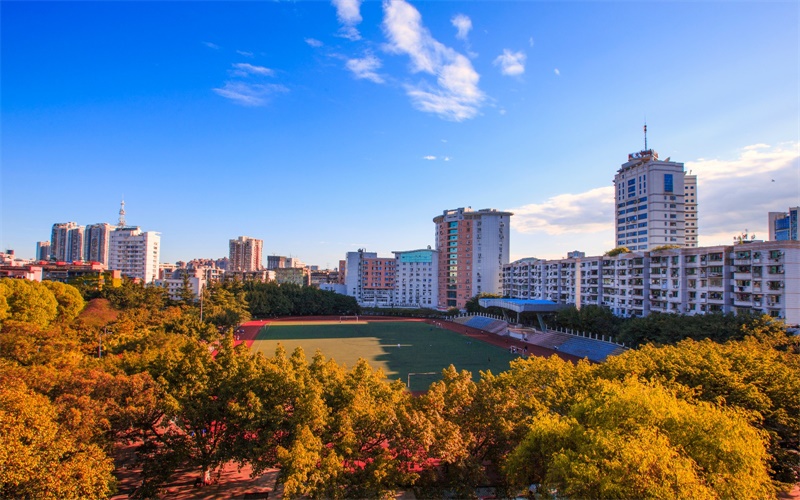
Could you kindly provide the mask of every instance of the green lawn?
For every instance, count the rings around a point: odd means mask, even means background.
[[[372,366],[381,368],[390,380],[399,379],[406,383],[410,372],[411,390],[424,390],[433,381],[439,379],[441,370],[452,363],[456,368],[471,371],[476,381],[480,370],[490,370],[494,373],[508,370],[510,360],[517,358],[505,349],[446,330],[436,328],[424,323],[410,322],[362,322],[356,323],[272,323],[261,330],[251,348],[272,357],[279,342],[290,353],[299,345],[310,359],[318,349],[327,357],[352,367],[359,358],[365,358]],[[436,375],[415,375],[426,372],[436,372]]]

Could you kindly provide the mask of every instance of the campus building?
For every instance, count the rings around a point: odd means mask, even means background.
[[[394,258],[379,258],[375,252],[367,252],[364,248],[354,252],[347,252],[346,257],[345,288],[346,294],[356,298],[357,302],[361,305],[369,307],[392,307],[395,303],[396,262]]]
[[[768,212],[768,228],[770,241],[790,241],[788,240],[798,241],[798,215],[800,212],[800,207],[792,207],[786,212]]]
[[[233,239],[229,240],[229,260],[230,264],[228,270],[236,272],[241,271],[248,272],[255,271],[259,271],[263,269],[262,262],[262,254],[263,240],[241,236],[237,239]]]
[[[51,252],[51,243],[48,241],[41,241],[36,244],[35,260],[40,261],[46,261],[50,260]]]
[[[425,249],[404,251],[394,251],[395,257],[395,302],[397,307],[420,308],[427,308],[434,309],[438,308],[438,252],[429,247]]]
[[[160,235],[156,232],[144,232],[138,227],[119,227],[110,232],[109,245],[109,269],[121,271],[124,276],[139,279],[146,283],[150,283],[158,278],[160,251]]]
[[[510,298],[551,300],[578,306],[595,305],[607,307],[615,314],[623,317],[642,316],[655,313],[695,314],[753,312],[783,319],[790,325],[800,324],[800,241],[745,241],[739,244],[626,253],[614,256],[576,257],[551,261],[532,258],[518,260],[503,267],[503,295]]]
[[[435,238],[438,255],[438,306],[443,309],[455,307],[463,309],[470,298],[481,293],[502,293],[502,267],[509,262],[510,230],[510,217],[514,214],[493,209],[483,209],[475,211],[468,207],[444,211],[442,215],[436,217],[432,220],[436,226]]]
[[[699,232],[697,210],[697,179],[695,175],[686,175],[683,163],[666,160],[659,160],[658,153],[650,148],[628,155],[628,161],[621,165],[614,179],[615,195],[615,239],[617,247],[626,247],[632,251],[644,251],[664,245],[676,245],[682,247],[697,247]]]

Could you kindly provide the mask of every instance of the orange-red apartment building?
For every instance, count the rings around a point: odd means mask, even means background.
[[[438,307],[444,309],[456,307],[462,310],[470,298],[481,293],[502,293],[502,279],[503,265],[509,264],[510,230],[510,217],[514,214],[493,209],[483,209],[475,211],[468,207],[444,211],[442,215],[433,218],[436,227],[436,249],[438,253]]]

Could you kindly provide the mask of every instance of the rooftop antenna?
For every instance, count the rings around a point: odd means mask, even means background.
[[[647,130],[646,119],[643,127],[644,133],[644,150],[646,151],[648,150],[647,143]]]
[[[124,207],[125,206],[124,197],[121,202],[121,207],[119,211],[119,216],[118,227],[122,228],[126,226],[125,215],[126,213]]]

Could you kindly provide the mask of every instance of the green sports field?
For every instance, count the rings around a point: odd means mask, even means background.
[[[261,329],[251,348],[272,357],[279,342],[290,353],[298,346],[302,347],[309,360],[318,349],[327,357],[351,367],[361,358],[365,358],[372,366],[382,368],[389,379],[399,379],[406,383],[410,372],[411,390],[424,390],[431,382],[440,378],[441,370],[452,363],[459,370],[464,369],[472,372],[476,380],[480,370],[491,370],[494,374],[507,370],[511,360],[517,357],[502,348],[443,329],[419,322],[367,322],[363,320],[356,322],[281,322],[273,323]],[[435,375],[421,375],[427,372],[435,372]]]

